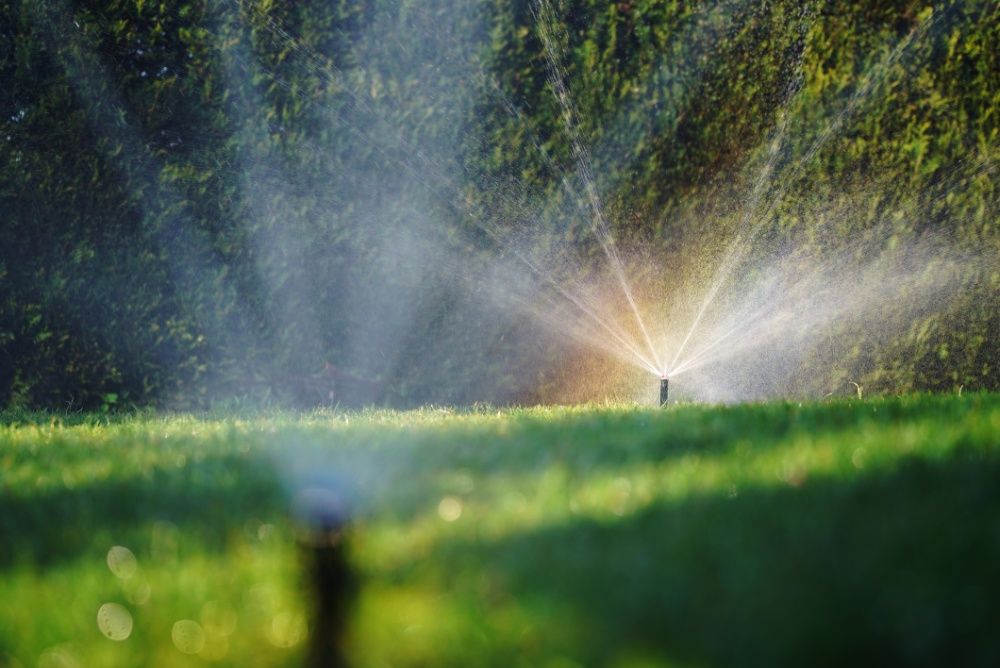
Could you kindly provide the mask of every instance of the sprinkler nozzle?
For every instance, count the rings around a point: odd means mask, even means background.
[[[660,406],[662,407],[666,405],[668,400],[668,390],[669,380],[667,376],[662,376],[660,382]]]

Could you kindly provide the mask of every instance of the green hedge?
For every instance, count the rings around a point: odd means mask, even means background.
[[[82,1],[0,1],[0,347],[0,405],[39,407],[201,406],[227,398],[303,403],[387,401],[393,403],[541,400],[566,349],[517,310],[497,308],[491,294],[506,281],[534,281],[509,269],[512,239],[529,239],[520,250],[541,261],[572,246],[586,272],[602,258],[559,180],[574,158],[550,83],[531,1],[434,2]],[[553,3],[553,34],[616,238],[623,248],[673,256],[716,244],[732,233],[747,181],[783,112],[789,120],[782,165],[793,162],[852,95],[866,73],[930,14],[923,2],[721,3],[577,0]],[[946,233],[955,245],[989,256],[1000,250],[996,172],[986,169],[943,190],[927,187],[949,177],[959,160],[997,157],[1000,98],[1000,11],[993,2],[942,3],[932,30],[913,44],[791,183],[767,228],[777,237],[806,238],[826,222],[814,214],[816,202],[847,203],[866,213],[851,218],[853,229],[869,228],[906,201],[910,212],[893,232],[903,238],[932,228]],[[854,360],[871,387],[884,390],[997,387],[1000,275],[986,263],[957,302],[926,317],[873,359]]]

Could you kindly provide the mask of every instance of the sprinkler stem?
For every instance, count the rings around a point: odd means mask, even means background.
[[[666,406],[668,399],[668,390],[669,380],[667,376],[662,376],[660,382],[660,406],[662,407]]]
[[[296,504],[300,523],[298,540],[305,566],[307,589],[311,590],[312,615],[309,645],[305,653],[305,665],[309,668],[345,668],[348,664],[343,647],[349,612],[358,587],[356,576],[348,560],[346,542],[348,527],[348,515],[338,499],[329,489],[308,489],[300,494]]]

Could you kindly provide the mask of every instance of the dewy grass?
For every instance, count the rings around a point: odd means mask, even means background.
[[[69,416],[7,413],[0,419],[0,665],[197,666],[301,665],[311,627],[290,507],[297,489],[320,482],[342,492],[353,516],[349,554],[362,582],[346,645],[358,666],[477,665],[516,666],[794,665],[819,663],[996,664],[1000,659],[996,518],[1000,515],[1000,396],[980,394],[718,407],[677,405],[666,410],[620,406],[560,408],[337,412],[211,415]]]

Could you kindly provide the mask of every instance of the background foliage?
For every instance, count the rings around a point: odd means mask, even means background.
[[[0,405],[94,408],[146,403],[188,408],[230,396],[304,403],[387,401],[397,403],[543,399],[554,348],[528,321],[489,307],[489,279],[470,271],[496,255],[495,239],[479,227],[517,234],[522,203],[545,203],[537,224],[568,231],[585,258],[598,256],[567,220],[558,175],[574,158],[550,85],[531,3],[519,0],[406,2],[130,1],[0,1],[0,373]],[[555,28],[584,141],[592,150],[598,183],[622,247],[677,254],[731,233],[732,210],[706,212],[704,202],[738,202],[745,174],[784,113],[790,120],[791,155],[802,151],[880,59],[930,13],[922,2],[714,3],[572,0],[557,5]],[[955,172],[955,165],[996,157],[1000,126],[1000,11],[994,3],[969,1],[936,5],[942,15],[926,38],[915,43],[791,184],[836,207],[850,202],[857,229],[889,216],[900,239],[933,229],[973,253],[1000,249],[995,172]],[[961,300],[919,322],[880,356],[856,360],[872,387],[885,390],[999,387],[1000,274],[995,267],[972,276]],[[835,244],[840,233],[791,196],[777,210],[772,233]]]

